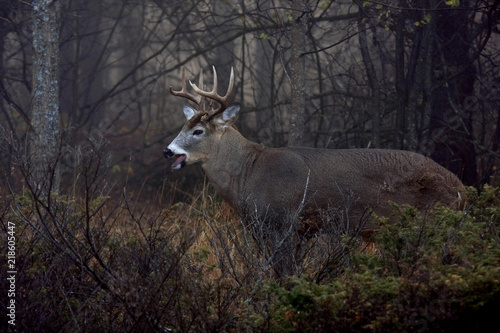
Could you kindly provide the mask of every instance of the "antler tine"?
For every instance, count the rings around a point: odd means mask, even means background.
[[[228,90],[224,96],[220,96],[217,91],[218,89],[218,81],[216,69],[213,65],[214,80],[213,87],[211,91],[205,91],[201,89],[195,84],[190,81],[189,82],[194,91],[199,95],[212,99],[220,104],[219,108],[214,110],[207,116],[206,121],[210,121],[214,117],[222,112],[226,109],[228,105],[228,101],[234,87],[234,70],[231,66],[230,80]]]
[[[199,106],[201,111],[205,112],[205,96],[199,95],[198,96],[200,100]],[[200,70],[199,81],[198,86],[203,88],[204,86],[203,74],[203,70],[201,68]],[[191,82],[190,83],[191,85]]]
[[[169,89],[171,94],[177,96],[186,98],[192,101],[198,105],[201,106],[202,96],[197,96],[187,92],[186,82],[185,77],[185,68],[183,65],[182,69],[181,80],[181,90],[179,91],[174,91],[171,85]],[[203,82],[203,74],[201,71],[200,76],[200,84],[204,83]]]

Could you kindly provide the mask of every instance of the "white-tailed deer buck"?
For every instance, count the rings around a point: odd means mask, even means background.
[[[222,197],[245,219],[258,217],[272,223],[284,221],[294,212],[299,211],[302,221],[315,224],[321,221],[321,211],[333,208],[345,209],[347,196],[351,198],[348,211],[350,227],[357,227],[368,210],[386,216],[393,210],[389,202],[412,205],[423,211],[432,208],[437,202],[458,208],[464,205],[464,186],[456,176],[430,159],[416,153],[405,151],[377,149],[342,149],[336,150],[299,147],[271,148],[250,141],[244,138],[233,125],[238,116],[239,106],[227,104],[234,85],[234,74],[232,68],[228,90],[224,97],[217,93],[217,75],[214,67],[214,82],[212,91],[204,91],[201,72],[199,86],[189,82],[196,95],[187,92],[184,68],[182,72],[182,87],[180,91],[169,90],[173,95],[184,97],[197,104],[197,109],[185,106],[183,110],[187,121],[178,135],[163,152],[166,158],[175,158],[171,169],[179,169],[189,164],[200,163],[208,179]],[[206,99],[211,100],[209,110],[205,109]],[[218,107],[213,107],[214,101],[218,103]]]

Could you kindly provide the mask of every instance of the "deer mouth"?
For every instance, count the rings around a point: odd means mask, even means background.
[[[179,154],[174,156],[175,158],[175,160],[171,167],[173,169],[179,169],[185,166],[186,164],[186,155],[184,154]]]

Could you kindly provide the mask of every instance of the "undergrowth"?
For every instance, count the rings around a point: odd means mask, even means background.
[[[387,332],[391,331],[424,332],[450,332],[488,328],[496,322],[495,315],[500,304],[500,249],[499,238],[500,216],[500,189],[485,186],[480,195],[470,188],[469,195],[472,202],[465,213],[438,206],[430,215],[423,216],[412,207],[394,207],[398,223],[389,224],[382,218],[378,219],[379,229],[374,238],[375,252],[351,252],[351,260],[354,264],[346,269],[345,274],[326,284],[318,284],[303,276],[290,278],[289,285],[268,284],[262,291],[273,295],[273,309],[271,318],[266,319],[269,323],[269,331],[332,332]]]
[[[439,206],[424,216],[410,207],[394,207],[394,223],[382,218],[375,218],[379,230],[368,243],[340,228],[325,228],[322,234],[301,245],[301,255],[287,258],[297,275],[276,279],[275,265],[284,249],[268,247],[268,242],[257,232],[266,225],[248,226],[241,222],[234,212],[207,187],[193,196],[191,201],[170,205],[160,204],[165,196],[162,192],[143,201],[124,190],[117,193],[107,181],[103,160],[95,150],[88,150],[93,159],[83,158],[69,193],[31,186],[27,165],[19,165],[25,185],[0,193],[1,242],[6,243],[10,225],[15,225],[15,327],[16,331],[59,332],[130,331],[157,332],[232,332],[251,331],[274,332],[383,332],[392,331],[451,332],[457,328],[480,329],[494,322],[500,298],[500,189],[486,186],[478,193],[469,188],[470,203],[464,213]],[[1,251],[1,290],[9,290],[7,251]],[[15,328],[1,320],[0,327],[3,332]],[[7,303],[2,301],[0,310],[7,314]]]

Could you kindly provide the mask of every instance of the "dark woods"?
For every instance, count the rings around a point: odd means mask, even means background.
[[[128,178],[129,185],[159,187],[163,176],[161,147],[174,136],[182,122],[182,103],[168,94],[168,87],[179,80],[181,66],[187,65],[189,77],[195,77],[201,69],[218,68],[222,87],[226,87],[231,65],[237,70],[233,102],[241,103],[243,112],[237,125],[249,139],[277,147],[290,143],[323,148],[367,147],[404,149],[423,153],[457,174],[465,184],[479,187],[497,179],[499,136],[498,75],[498,2],[483,0],[453,2],[389,1],[384,5],[369,2],[305,1],[300,6],[274,7],[272,1],[207,2],[197,1],[163,3],[156,1],[88,1],[50,2],[47,13],[25,2],[7,0],[0,7],[0,70],[2,127],[19,142],[50,127],[66,135],[66,144],[74,148],[100,135],[109,141],[113,153],[112,174],[119,179]],[[55,89],[36,81],[44,73],[32,65],[49,61],[59,77]],[[61,158],[63,188],[72,177],[72,153],[66,152]],[[2,182],[9,178],[13,185],[13,162],[7,153],[1,158]],[[50,21],[53,26],[39,29],[34,24],[53,11],[59,11]],[[37,140],[31,140],[27,147],[38,151]],[[50,40],[43,47],[33,36]],[[51,95],[42,106],[37,97]],[[58,45],[57,54],[49,55],[51,46]],[[39,122],[49,118],[51,127]],[[58,29],[60,34],[47,34]]]
[[[445,1],[221,1],[1,0],[0,15],[0,239],[9,247],[0,253],[1,312],[15,317],[16,326],[1,320],[0,331],[145,331],[149,332],[238,331],[331,331],[332,326],[341,331],[449,331],[456,327],[481,329],[498,307],[500,193],[494,185],[499,185],[500,85],[499,1],[485,0]],[[363,242],[357,231],[333,223],[290,255],[300,240],[295,219],[279,234],[256,218],[250,226],[242,224],[232,209],[204,185],[199,168],[186,168],[173,175],[161,153],[183,125],[182,102],[169,94],[169,86],[177,87],[183,65],[193,79],[203,68],[207,74],[213,64],[218,70],[221,92],[227,87],[231,66],[236,70],[232,102],[239,102],[242,112],[236,125],[248,139],[278,148],[292,143],[324,148],[394,148],[420,152],[454,172],[468,186],[469,203],[464,214],[441,207],[422,215],[409,207],[393,207],[395,224],[389,225],[384,218],[375,219],[380,228],[372,243]],[[346,197],[343,209],[325,212],[324,221],[346,220],[352,198]],[[277,265],[292,267],[297,276],[277,282],[274,270]]]

